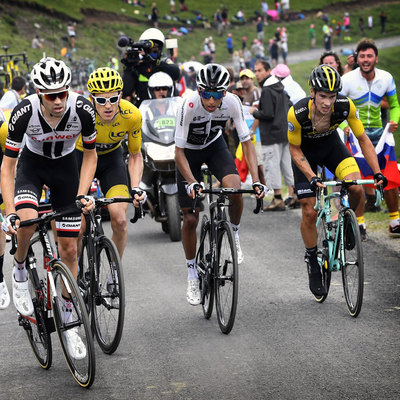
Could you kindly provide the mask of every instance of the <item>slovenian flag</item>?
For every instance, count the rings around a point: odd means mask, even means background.
[[[389,124],[387,124],[379,141],[375,148],[377,155],[379,165],[382,173],[388,180],[388,184],[386,190],[392,189],[400,186],[400,174],[396,159],[395,150],[394,148],[395,144],[393,133],[389,132]],[[361,175],[363,179],[373,179],[373,172],[363,155],[357,138],[351,132],[346,145],[355,158],[360,169]]]

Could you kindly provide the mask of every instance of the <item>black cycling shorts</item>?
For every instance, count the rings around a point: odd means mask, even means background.
[[[37,211],[44,184],[50,188],[52,206],[53,210],[60,211],[74,207],[79,185],[79,178],[78,167],[74,152],[60,158],[54,159],[50,159],[36,154],[32,152],[25,146],[18,161],[15,185],[15,206],[17,211],[28,207]],[[80,211],[77,209],[76,213],[56,219],[56,224],[58,236],[63,237],[77,237],[79,233],[81,220]]]
[[[96,169],[95,176],[100,182],[101,190],[105,197],[109,198],[116,197],[129,197],[129,193],[127,171],[123,158],[121,146],[116,149],[108,153],[102,155],[98,155],[97,167]],[[83,156],[83,151],[75,150],[77,157],[79,166],[81,165]]]
[[[303,153],[315,174],[317,175],[317,166],[325,166],[332,174],[337,175],[338,179],[342,179],[348,174],[359,170],[356,162],[345,145],[336,132],[321,140],[303,140],[301,146]],[[292,162],[296,193],[299,199],[313,197],[315,197],[315,192],[311,188],[308,180],[293,161]]]
[[[198,182],[202,181],[201,167],[205,162],[213,175],[221,182],[224,177],[228,175],[234,174],[238,175],[238,173],[232,156],[223,137],[222,136],[205,148],[200,150],[186,149],[184,151],[193,175]],[[177,169],[177,178],[179,201],[181,208],[188,208],[192,207],[193,199],[188,196],[186,189],[186,181]]]

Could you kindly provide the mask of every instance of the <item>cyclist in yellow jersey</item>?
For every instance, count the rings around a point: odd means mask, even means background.
[[[6,239],[5,234],[1,229],[0,236],[0,310],[7,308],[10,302],[10,297],[8,289],[6,283],[4,279],[3,268],[4,256]],[[2,161],[5,148],[5,144],[8,133],[8,126],[6,118],[0,109],[0,144],[1,148],[0,153],[0,166]],[[2,206],[1,208],[3,214],[3,200],[0,192],[0,202]]]
[[[118,72],[108,67],[96,69],[90,76],[87,85],[90,94],[90,98],[95,108],[96,114],[96,129],[97,133],[96,146],[98,161],[95,176],[99,180],[102,191],[107,198],[118,197],[129,198],[130,192],[135,201],[137,207],[137,201],[144,201],[146,196],[145,192],[139,189],[139,184],[141,180],[143,169],[143,159],[141,153],[141,130],[142,120],[140,111],[128,101],[121,99],[123,84],[122,80]],[[121,259],[127,242],[127,226],[126,215],[128,203],[116,203],[108,206],[113,234],[112,239],[116,245]],[[128,179],[122,153],[121,142],[127,137],[128,139],[129,158],[128,167],[130,178],[130,185]],[[79,160],[83,150],[81,138],[79,138],[76,147]]]
[[[326,293],[322,280],[321,270],[317,260],[317,230],[316,226],[317,214],[314,209],[315,201],[315,191],[317,187],[323,187],[322,180],[316,176],[318,165],[327,167],[340,180],[361,178],[357,163],[339,137],[336,128],[346,119],[357,137],[366,160],[373,171],[376,185],[386,185],[387,181],[380,171],[374,147],[365,132],[352,100],[338,94],[341,89],[341,78],[338,72],[331,66],[323,64],[315,68],[310,75],[311,97],[307,97],[299,101],[288,110],[288,134],[289,148],[292,158],[296,192],[301,204],[302,210],[301,232],[306,249],[305,257],[308,268],[310,289],[313,294],[320,296]],[[350,188],[350,205],[357,215],[359,224],[364,222],[358,218],[363,215],[364,195],[362,187],[357,185]],[[360,231],[366,227],[361,225]]]

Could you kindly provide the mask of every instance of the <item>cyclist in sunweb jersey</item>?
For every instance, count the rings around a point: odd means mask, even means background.
[[[7,216],[2,228],[12,234],[17,234],[18,247],[14,257],[14,267],[12,275],[13,303],[22,315],[32,315],[33,306],[28,287],[28,278],[25,262],[31,237],[35,231],[35,227],[18,228],[20,221],[38,217],[38,205],[44,183],[50,188],[51,192],[53,209],[57,211],[73,208],[77,200],[84,204],[84,212],[93,207],[92,201],[85,197],[93,179],[97,158],[95,147],[96,136],[95,125],[95,113],[92,105],[87,99],[69,90],[71,72],[64,62],[48,57],[34,65],[31,75],[32,81],[36,88],[36,93],[27,97],[14,108],[10,118],[5,153],[1,169],[1,186]],[[70,269],[73,275],[77,277],[77,239],[80,228],[80,212],[77,208],[75,213],[56,220],[59,253],[62,260]],[[86,353],[85,347],[76,330],[72,329],[65,332],[68,350],[73,358],[84,358]],[[81,131],[85,149],[79,180],[79,173],[74,152],[75,144]],[[63,298],[63,308],[62,317],[66,323],[72,317],[72,302],[67,298]],[[27,142],[21,152],[16,172],[17,158],[24,138]]]
[[[107,67],[103,67],[95,70],[89,77],[87,85],[96,114],[96,148],[98,159],[95,177],[99,179],[102,192],[107,199],[115,197],[128,198],[130,193],[136,201],[144,201],[146,193],[139,188],[143,170],[143,160],[141,152],[141,132],[142,120],[140,111],[131,103],[121,98],[123,83],[121,76],[117,71]],[[116,203],[108,206],[113,233],[112,238],[118,250],[121,259],[127,242],[128,234],[126,215],[128,203]],[[130,180],[129,184],[122,152],[121,143],[127,136],[128,142],[129,158],[128,165]],[[84,143],[80,137],[76,146],[76,152],[80,166],[84,154]]]
[[[244,117],[241,101],[237,96],[226,91],[230,81],[229,74],[225,67],[217,64],[208,64],[199,70],[196,80],[197,86],[197,91],[187,97],[178,111],[175,138],[176,145],[175,158],[178,169],[177,176],[179,199],[183,214],[182,239],[188,270],[187,301],[194,306],[200,304],[199,282],[195,263],[196,245],[196,229],[199,218],[199,207],[196,208],[195,213],[191,213],[192,201],[195,195],[195,188],[202,189],[199,183],[201,179],[201,167],[203,163],[207,164],[211,171],[221,183],[223,187],[229,187],[240,189],[240,178],[236,169],[234,161],[222,136],[226,122],[232,117],[235,124],[239,138],[242,143],[244,155],[253,180],[253,187],[258,193],[258,197],[264,197],[264,187],[259,181],[257,169],[257,161],[255,149],[250,139],[250,133]],[[243,262],[243,254],[240,245],[238,233],[243,206],[242,195],[232,195],[232,205],[229,209],[230,220],[233,228],[238,256],[238,263]]]
[[[380,110],[382,101],[385,95],[389,104],[390,112],[389,131],[393,133],[397,130],[400,117],[400,107],[398,102],[395,82],[392,76],[389,72],[376,68],[378,61],[378,50],[374,42],[369,39],[362,39],[358,44],[356,51],[357,57],[358,68],[346,74],[342,77],[343,87],[341,92],[353,100],[356,107],[360,114],[360,118],[365,128],[366,133],[375,147],[378,143],[385,129],[382,127],[381,112]],[[399,199],[399,193],[398,186],[392,184],[389,178],[389,185],[384,194],[389,213],[389,233],[394,236],[400,236]],[[375,202],[375,196],[373,188],[365,188],[367,195],[367,207]]]
[[[319,264],[317,260],[317,230],[316,225],[317,213],[314,209],[316,187],[323,187],[321,179],[316,176],[318,165],[327,167],[339,180],[346,179],[361,179],[357,163],[341,140],[336,129],[346,118],[358,140],[366,159],[374,173],[375,184],[386,186],[387,181],[380,171],[375,151],[371,142],[365,132],[352,101],[346,97],[338,94],[341,89],[341,78],[338,72],[332,67],[326,64],[321,64],[312,71],[309,80],[311,95],[299,101],[288,110],[288,135],[289,147],[292,158],[296,192],[302,208],[301,232],[306,249],[305,258],[307,264],[309,277],[309,286],[312,293],[318,296],[324,295],[326,291],[322,281],[322,276]],[[362,186],[355,185],[350,188],[350,206],[355,211],[359,224],[363,222],[360,218],[364,205],[364,196]]]

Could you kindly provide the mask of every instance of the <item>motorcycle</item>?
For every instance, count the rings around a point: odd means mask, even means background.
[[[162,230],[170,236],[171,241],[181,241],[181,225],[182,217],[178,199],[178,190],[176,182],[176,167],[174,159],[175,147],[174,139],[175,131],[176,116],[179,105],[182,100],[180,97],[169,97],[171,98],[144,100],[141,104],[139,109],[142,115],[142,152],[144,163],[144,169],[140,188],[147,192],[147,200],[143,207],[145,213],[149,213],[156,221],[161,223]]]

